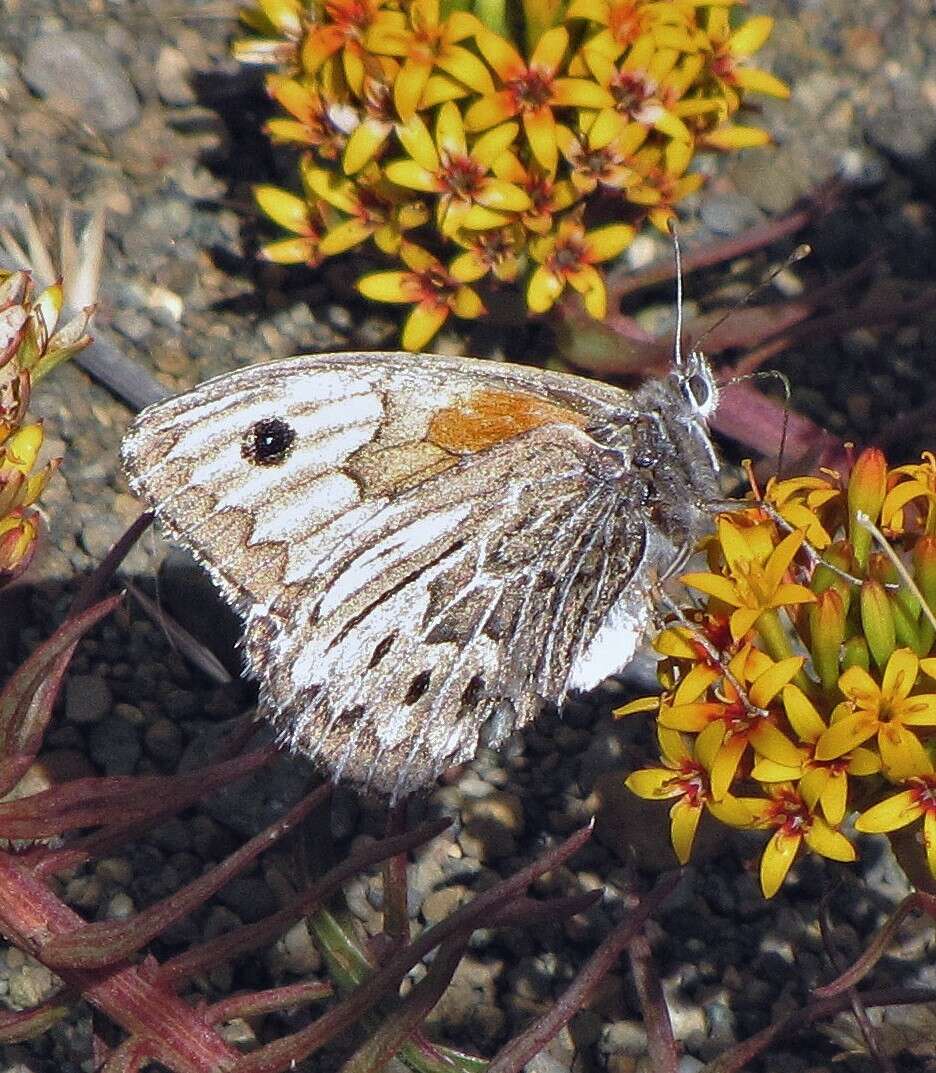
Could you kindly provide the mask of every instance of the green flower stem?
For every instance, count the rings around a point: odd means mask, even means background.
[[[791,632],[782,622],[776,610],[768,609],[762,612],[756,623],[757,632],[768,654],[777,662],[795,655],[791,639]],[[806,695],[812,695],[815,691],[815,684],[800,670],[792,680]]]

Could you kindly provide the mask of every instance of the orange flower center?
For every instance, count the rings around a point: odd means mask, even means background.
[[[632,117],[637,118],[644,102],[654,96],[657,88],[655,84],[643,74],[635,71],[621,71],[612,79],[609,88],[615,103],[615,107],[618,112]]]
[[[423,302],[438,307],[448,308],[454,292],[458,285],[443,267],[439,265],[430,267],[420,272],[413,273],[410,283],[415,295],[414,301]]]
[[[728,50],[723,50],[716,54],[711,61],[711,70],[715,77],[732,84],[736,80],[737,61]]]
[[[678,776],[674,777],[672,781],[674,785],[678,785],[684,797],[689,805],[695,808],[700,807],[709,798],[708,781],[706,773],[699,765],[692,761],[685,760],[681,762]]]
[[[921,810],[936,814],[936,777],[919,776],[908,780],[915,802]]]
[[[518,76],[508,81],[506,87],[513,97],[519,111],[537,111],[549,103],[552,97],[552,86],[553,76],[547,72],[528,67]]]
[[[782,829],[784,834],[791,836],[800,835],[809,830],[812,824],[812,816],[809,810],[798,794],[794,791],[788,790],[778,790],[767,810],[767,818],[772,825]]]
[[[548,266],[559,275],[578,270],[587,260],[587,250],[583,241],[576,237],[570,237],[558,242],[548,260]]]
[[[472,201],[480,190],[484,175],[484,170],[475,160],[465,155],[444,153],[439,178],[449,193],[465,201]]]

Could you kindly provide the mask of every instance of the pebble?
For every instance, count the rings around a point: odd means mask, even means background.
[[[89,751],[92,759],[106,775],[127,775],[132,774],[142,753],[142,746],[136,729],[121,718],[111,715],[96,723],[91,730],[89,737]]]
[[[160,97],[168,104],[176,106],[185,106],[195,103],[197,98],[191,83],[192,67],[184,52],[171,46],[165,45],[160,50],[155,67],[156,84]]]
[[[68,721],[80,725],[96,724],[111,711],[113,702],[112,694],[108,683],[102,678],[96,675],[76,675],[66,680],[65,693],[65,716]]]
[[[44,98],[54,107],[106,133],[121,131],[136,121],[141,111],[134,88],[117,55],[98,35],[83,31],[64,30],[40,34],[28,48],[21,68],[23,77],[32,90]]]

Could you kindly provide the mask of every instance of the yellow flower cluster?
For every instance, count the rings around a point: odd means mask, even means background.
[[[888,832],[921,821],[922,853],[933,877],[936,869],[936,458],[889,470],[881,451],[865,450],[856,460],[847,481],[835,474],[773,481],[743,509],[721,515],[707,549],[709,570],[684,575],[681,581],[704,598],[656,637],[663,694],[624,705],[616,715],[655,711],[662,766],[636,771],[626,781],[631,790],[646,799],[671,800],[671,838],[679,860],[687,861],[703,810],[731,826],[770,829],[759,872],[765,897],[777,893],[801,847],[837,861],[854,861],[857,851],[840,827],[848,814],[859,811],[854,827],[861,832]]]
[[[545,313],[568,285],[580,293],[590,315],[604,317],[607,293],[597,265],[622,253],[646,218],[665,232],[675,204],[702,184],[702,176],[687,170],[699,148],[736,149],[766,144],[767,132],[731,122],[748,90],[785,98],[790,91],[778,78],[745,64],[771,34],[772,19],[757,15],[734,27],[729,16],[741,0],[529,0],[520,5],[502,0],[258,0],[241,16],[256,35],[235,43],[235,55],[245,62],[275,63],[281,70],[268,78],[268,90],[286,114],[267,123],[272,140],[301,147],[303,197],[266,184],[255,191],[259,206],[290,235],[263,248],[272,262],[313,264],[372,239],[380,250],[403,261],[404,269],[366,275],[358,286],[369,298],[414,305],[403,332],[404,347],[421,349],[452,313],[469,319],[485,312],[475,284],[523,283],[529,310]],[[419,228],[432,252],[413,240]]]
[[[30,510],[61,461],[55,458],[33,472],[43,440],[42,423],[24,424],[32,383],[91,341],[86,331],[90,314],[88,310],[61,327],[57,327],[63,299],[61,284],[54,284],[36,295],[29,273],[0,271],[0,585],[10,581],[26,568],[35,549],[38,532],[38,515]]]

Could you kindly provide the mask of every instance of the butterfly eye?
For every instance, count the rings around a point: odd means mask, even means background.
[[[711,386],[709,380],[704,376],[696,374],[684,381],[684,390],[690,402],[698,409],[704,409],[710,401],[711,395]]]
[[[242,442],[241,453],[243,458],[253,464],[261,466],[277,465],[284,461],[292,449],[297,434],[290,425],[278,418],[268,418],[257,422],[247,431]]]

